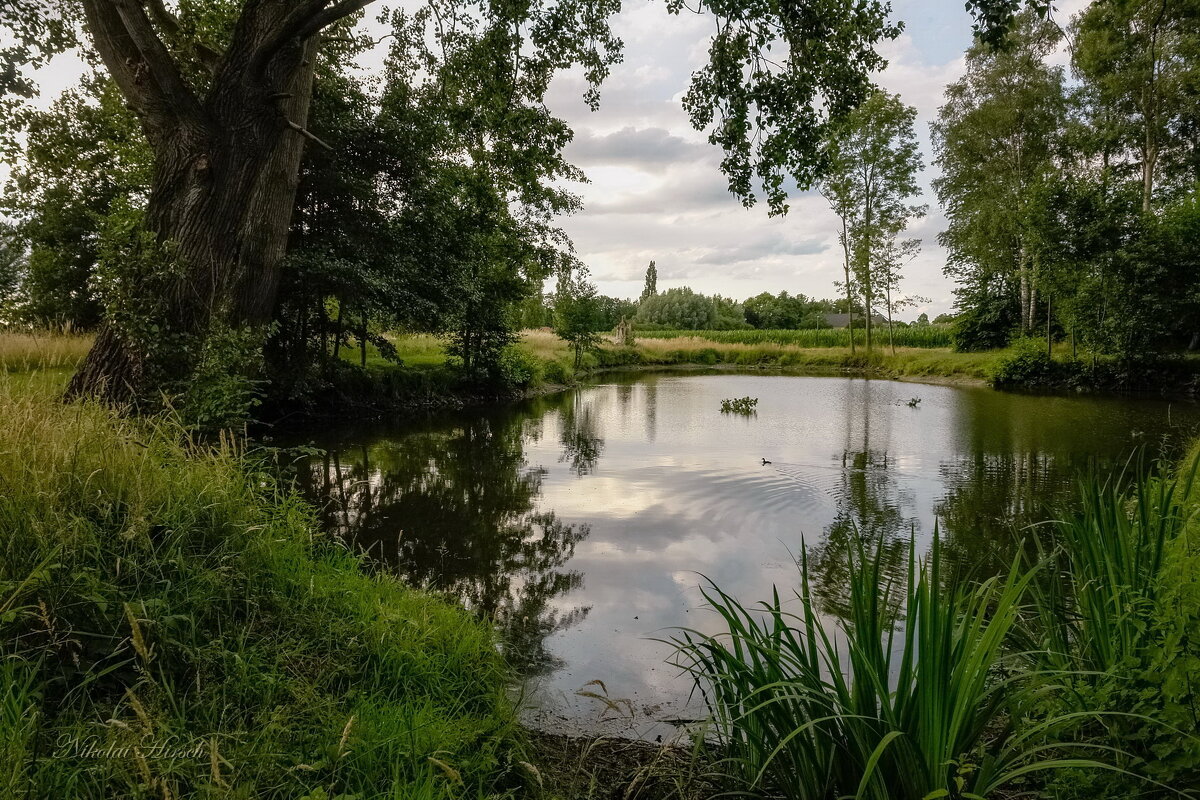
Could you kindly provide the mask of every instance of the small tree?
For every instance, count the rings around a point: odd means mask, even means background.
[[[599,330],[603,325],[603,315],[596,288],[582,272],[560,280],[554,303],[554,332],[574,348],[574,364],[577,369],[581,365],[584,352],[596,348],[600,340]]]

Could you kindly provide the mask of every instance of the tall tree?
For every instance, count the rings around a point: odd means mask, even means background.
[[[916,109],[904,104],[898,96],[878,91],[847,116],[833,132],[825,148],[829,158],[829,177],[824,183],[824,192],[843,221],[842,242],[849,266],[846,283],[857,285],[863,301],[867,350],[873,349],[873,313],[887,282],[881,270],[880,258],[911,220],[926,213],[924,207],[909,204],[910,199],[920,190],[915,179],[923,165],[914,130]]]
[[[196,363],[211,332],[223,328],[262,329],[274,312],[301,156],[306,144],[328,145],[308,127],[312,85],[318,53],[339,47],[344,36],[323,37],[323,32],[362,11],[372,0],[225,0],[216,7],[181,2],[174,10],[163,0],[80,0],[84,32],[142,124],[155,161],[143,236],[131,236],[129,263],[162,266],[128,278],[138,296],[125,306],[146,317],[135,321],[111,315],[70,388],[70,394],[129,400]],[[790,174],[807,186],[823,168],[815,143],[826,127],[858,104],[870,89],[870,72],[884,65],[874,46],[900,32],[887,21],[887,3],[871,0],[851,5],[825,0],[798,9],[754,0],[722,0],[705,6],[719,20],[708,66],[696,72],[686,103],[694,124],[725,148],[730,187],[746,204],[755,201],[751,173],[763,176],[763,190],[773,211],[784,209],[783,176]],[[620,1],[549,0],[520,4],[462,2],[421,6],[412,16],[441,43],[476,34],[485,44],[476,52],[493,66],[484,89],[510,87],[540,98],[556,70],[579,64],[591,85],[589,102],[621,47],[606,25]],[[76,0],[47,3],[22,0],[0,6],[0,27],[19,43],[0,52],[5,74],[0,91],[27,90],[17,66],[40,63],[71,39]],[[669,10],[680,13],[683,2],[667,0]],[[214,15],[229,24],[208,24]],[[462,85],[465,94],[482,88]]]
[[[650,297],[657,295],[657,273],[655,261],[651,260],[645,272],[645,278],[644,287],[639,300],[643,301]]]
[[[933,183],[950,225],[938,238],[950,254],[945,270],[959,282],[959,304],[983,311],[982,318],[998,321],[999,329],[984,336],[983,346],[1001,346],[1008,335],[1009,306],[1016,309],[1021,331],[1030,331],[1034,325],[1038,287],[1029,230],[1038,220],[1030,212],[1030,200],[1040,183],[1053,174],[1067,113],[1062,70],[1045,64],[1045,56],[1056,47],[1061,35],[1057,27],[1026,14],[1018,19],[1004,49],[996,50],[979,43],[967,52],[965,75],[946,89],[946,101],[932,127],[935,161],[942,173]],[[978,321],[979,314],[965,318]]]
[[[1107,0],[1090,4],[1073,22],[1072,67],[1084,86],[1082,93],[1092,126],[1096,129],[1100,154],[1109,165],[1125,162],[1140,174],[1142,212],[1150,212],[1164,169],[1172,179],[1182,178],[1185,187],[1198,179],[1196,156],[1197,94],[1200,90],[1200,4],[1191,0]]]

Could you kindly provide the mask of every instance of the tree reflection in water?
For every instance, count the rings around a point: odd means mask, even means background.
[[[903,495],[885,451],[843,451],[841,459],[841,479],[834,493],[837,509],[834,519],[825,529],[821,543],[809,551],[809,567],[813,589],[823,611],[841,617],[848,615],[849,566],[848,559],[852,554],[858,557],[856,538],[861,542],[865,552],[872,557],[877,553],[882,557],[884,573],[898,578],[906,568],[911,536],[919,524],[915,518],[905,516],[903,509],[912,504]]]
[[[545,469],[528,465],[523,450],[525,436],[538,437],[541,430],[527,426],[542,418],[541,409],[531,416],[516,414],[463,416],[443,424],[365,446],[331,452],[312,460],[300,478],[302,489],[319,508],[324,526],[415,583],[450,593],[479,614],[496,620],[509,661],[525,675],[552,671],[558,664],[543,644],[549,634],[583,620],[589,607],[557,608],[554,600],[581,586],[582,574],[566,568],[578,543],[589,535],[588,525],[566,525],[551,511],[536,508]],[[573,467],[581,473],[593,467],[603,444],[593,432],[562,434]],[[564,420],[585,420],[587,415],[563,413]]]

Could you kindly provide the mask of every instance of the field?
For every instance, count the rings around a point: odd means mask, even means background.
[[[826,328],[802,330],[654,331],[637,331],[637,338],[645,339],[703,338],[714,342],[753,345],[767,343],[789,345],[806,348],[843,347],[849,348],[851,343],[851,333],[849,329]],[[896,328],[894,332],[895,347],[920,348],[948,348],[952,346],[951,331],[947,326],[931,326]],[[883,326],[875,331],[873,344],[880,349],[888,347],[890,342],[887,329]],[[857,346],[865,346],[865,332],[857,329],[854,333],[854,340]]]

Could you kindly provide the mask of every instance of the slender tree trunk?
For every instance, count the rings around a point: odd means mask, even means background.
[[[1030,316],[1030,280],[1025,247],[1023,243],[1019,248],[1018,261],[1018,268],[1020,292],[1021,330],[1022,335],[1027,335],[1032,327],[1032,320]]]
[[[1029,331],[1032,335],[1036,325],[1037,291],[1036,286],[1031,282],[1029,293],[1029,305],[1028,309]]]
[[[854,316],[853,307],[854,301],[848,259],[846,265],[846,280],[848,308],[848,326],[852,356],[856,351],[855,339],[853,326]]]
[[[368,317],[364,310],[361,316],[361,323],[359,339],[360,339],[360,365],[364,370],[367,365],[367,347],[368,325]]]
[[[1052,298],[1048,294],[1046,302],[1046,328],[1047,354],[1048,358],[1052,358],[1051,318],[1052,304]]]
[[[339,300],[339,308],[334,330],[334,341],[332,357],[335,362],[339,359],[344,327],[343,323],[345,307],[344,300]]]

